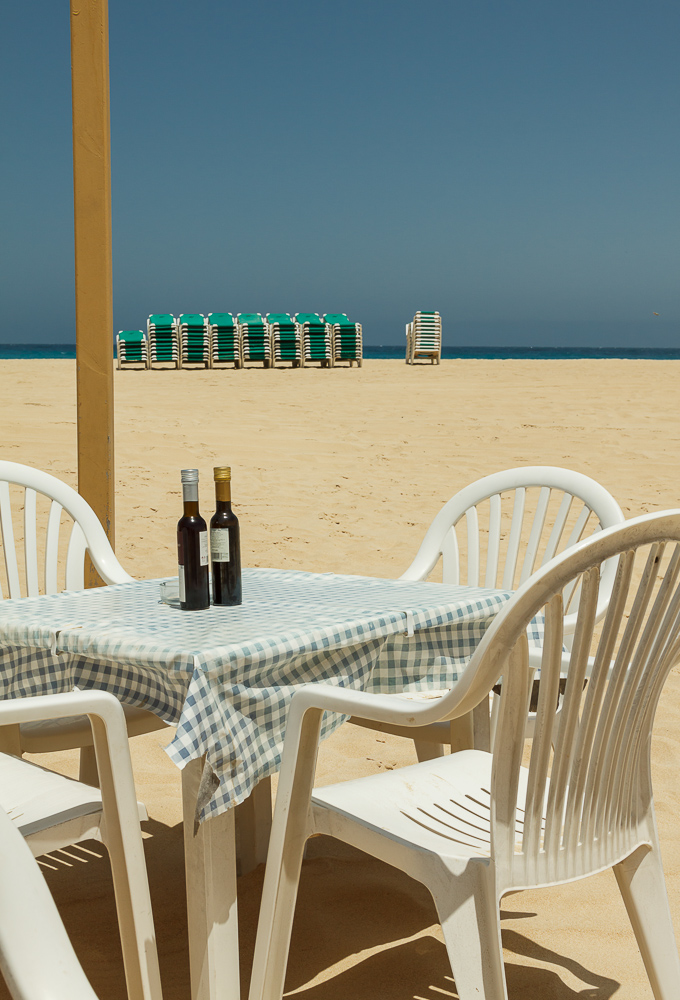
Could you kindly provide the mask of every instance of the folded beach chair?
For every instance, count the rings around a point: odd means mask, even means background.
[[[210,346],[211,367],[218,363],[232,362],[236,368],[242,368],[241,343],[238,324],[231,313],[210,313],[208,317],[208,326]]]
[[[270,333],[268,325],[261,314],[239,313],[237,318],[240,332],[243,361],[262,361],[265,368],[270,367],[272,358]]]
[[[209,336],[207,320],[203,314],[181,314],[179,318],[179,331],[181,350],[182,365],[189,364],[202,364],[206,367],[210,367],[210,353]]]
[[[431,363],[440,363],[441,355],[441,315],[437,312],[428,312],[418,311],[411,323],[406,325],[406,336],[407,340],[406,355],[406,364],[413,364],[416,357],[430,358]]]
[[[146,336],[142,330],[121,330],[116,336],[116,348],[117,368],[121,369],[124,363],[142,363],[147,369],[149,365],[149,359],[148,344]]]
[[[362,342],[362,326],[358,323],[352,323],[345,314],[326,314],[323,321],[331,327],[331,342],[333,363],[348,360],[351,367],[356,360],[358,367],[362,366],[363,351]]]
[[[302,335],[300,327],[289,314],[268,313],[267,317],[272,345],[272,364],[284,361],[290,361],[293,367],[299,367],[305,362],[302,353]]]
[[[315,313],[297,313],[295,319],[301,328],[302,334],[303,353],[304,363],[319,361],[322,367],[329,367],[333,365],[333,358],[331,346],[331,327],[321,319],[320,315]]]
[[[171,314],[150,314],[147,323],[147,331],[150,360],[150,365],[161,362],[173,362],[177,368],[182,368],[182,360],[179,342],[178,323]]]

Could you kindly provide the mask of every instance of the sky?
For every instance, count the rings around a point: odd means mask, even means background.
[[[345,312],[362,324],[366,344],[403,344],[405,324],[418,309],[440,311],[447,345],[680,346],[680,188],[679,73],[680,7],[675,0],[290,0],[109,0],[114,288],[114,330],[143,327],[150,312],[269,311]],[[0,54],[0,114],[3,138],[0,162],[0,283],[2,303],[0,342],[66,343],[75,340],[69,0],[25,0],[4,9]]]

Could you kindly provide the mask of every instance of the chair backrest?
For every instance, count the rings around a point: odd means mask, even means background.
[[[479,480],[463,489],[444,505],[428,529],[414,560],[400,579],[425,580],[442,557],[442,582],[513,590],[525,582],[534,571],[560,553],[594,532],[624,522],[624,516],[617,502],[603,486],[585,475],[557,467],[537,466],[502,471]],[[613,585],[614,571],[613,565],[603,573],[600,608],[602,614]],[[575,589],[568,597],[566,627],[570,632],[574,619],[571,606],[579,596]]]
[[[48,996],[57,1000],[96,1000],[96,996],[85,975],[76,956],[43,875],[24,838],[4,811],[0,809],[0,968],[14,1000],[43,1000]]]
[[[181,326],[190,326],[205,327],[206,321],[204,314],[181,314],[179,318],[179,322]]]
[[[107,584],[127,582],[133,579],[118,562],[102,526],[92,508],[76,491],[48,473],[15,463],[0,460],[0,522],[7,594],[0,585],[0,597],[16,598],[60,591],[84,589],[84,559],[87,552],[101,577]],[[18,559],[17,548],[23,548],[23,561]],[[45,527],[38,531],[39,519]],[[46,499],[39,503],[38,496]]]
[[[467,704],[483,703],[492,684],[503,678],[489,798],[481,807],[490,815],[493,851],[504,887],[529,886],[573,879],[616,863],[642,844],[655,842],[650,762],[651,731],[663,683],[680,657],[680,510],[645,515],[599,533],[548,563],[520,588],[489,629],[457,685],[441,702],[445,712],[455,700],[459,711]],[[545,615],[545,640],[542,652],[537,712],[527,776],[521,769],[526,721],[533,680],[526,637],[527,624],[539,614]],[[562,594],[579,579],[581,583],[577,620],[561,711],[557,710],[562,661],[564,603]],[[598,592],[605,565],[615,564],[615,582],[604,623],[596,627]]]
[[[313,313],[297,313],[295,317],[297,323],[303,324],[324,325],[319,314]]]
[[[210,313],[208,317],[208,321],[210,325],[219,326],[223,326],[234,327],[234,316],[230,313]]]

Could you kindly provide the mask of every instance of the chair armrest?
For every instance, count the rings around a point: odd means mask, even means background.
[[[534,647],[529,649],[529,663],[531,668],[535,670],[541,668],[542,649]],[[571,651],[564,651],[562,654],[561,676],[566,677],[569,669],[571,656]],[[585,677],[588,678],[591,676],[593,667],[595,662],[595,658],[591,656],[588,660]],[[613,665],[613,660],[610,666],[610,670]]]
[[[310,709],[325,710],[358,717],[371,721],[409,727],[418,727],[442,720],[443,714],[438,700],[418,702],[399,698],[392,695],[376,694],[323,684],[309,684],[301,687],[294,693],[288,717],[302,715]],[[450,711],[445,713],[446,719],[457,718],[457,714],[451,715]]]
[[[102,719],[107,724],[107,731],[113,732],[117,730],[124,733],[127,742],[127,731],[124,712],[121,704],[114,695],[103,691],[75,691],[66,693],[4,700],[0,702],[0,726],[42,721],[58,718],[87,715],[92,715]]]

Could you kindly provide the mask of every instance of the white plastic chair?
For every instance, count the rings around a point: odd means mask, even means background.
[[[161,992],[154,928],[139,819],[147,819],[146,810],[136,802],[125,720],[120,703],[108,692],[90,691],[11,700],[0,702],[0,725],[12,725],[85,713],[91,723],[102,791],[8,754],[0,754],[0,960],[11,993],[22,1000],[43,1000],[47,997],[91,998],[64,932],[56,928],[48,891],[16,846],[6,818],[36,857],[88,839],[97,839],[106,845],[110,857],[129,1000],[160,1000]],[[10,862],[4,848],[18,854],[17,867]]]
[[[44,1000],[48,997],[58,1000],[97,1000],[77,958],[40,869],[20,834],[6,814],[0,808],[0,970],[14,1000]]]
[[[408,873],[428,886],[437,907],[460,1000],[507,1000],[498,909],[502,896],[513,891],[565,883],[613,867],[656,1000],[676,1000],[680,993],[680,966],[661,865],[651,783],[650,752],[654,715],[665,679],[680,657],[680,510],[642,516],[597,534],[552,560],[522,585],[489,629],[457,685],[438,702],[420,703],[322,685],[307,685],[294,695],[290,708],[254,959],[250,1000],[279,1000],[282,993],[304,841],[315,832],[336,837]],[[503,676],[497,736],[493,753],[471,750],[312,791],[320,724],[324,709],[410,727],[461,717],[487,702],[489,690]],[[534,671],[528,653],[526,626],[539,613],[546,614],[540,692],[529,768],[522,766],[525,724]],[[564,591],[580,580],[581,586],[574,624],[570,669],[561,713],[556,712],[564,633]],[[615,563],[615,580],[605,621],[596,629],[601,579],[609,559]]]
[[[624,522],[624,516],[617,502],[603,486],[585,475],[559,467],[535,466],[502,471],[483,478],[467,486],[446,503],[433,520],[412,563],[400,579],[412,581],[426,580],[441,558],[443,583],[514,590],[557,554],[569,548],[591,533]],[[415,739],[418,758],[424,760],[443,754],[445,743],[457,748],[461,735],[442,723],[418,734],[390,729],[385,731]],[[606,611],[614,579],[613,565],[602,574],[597,616],[599,621]],[[569,609],[579,595],[575,589],[567,603],[564,626],[565,647],[569,648],[576,617]],[[530,733],[534,720],[530,716],[528,724]]]
[[[94,511],[76,491],[48,473],[9,461],[0,461],[0,522],[5,571],[8,594],[4,594],[0,584],[0,597],[17,598],[61,591],[84,589],[85,555],[89,555],[100,577],[108,584],[128,582],[133,579],[121,566]],[[50,752],[81,747],[81,780],[96,784],[97,779],[91,727],[84,718],[23,725],[20,731],[0,730],[0,749],[17,754]],[[137,735],[166,727],[165,722],[147,710],[125,707],[129,736]],[[19,518],[13,518],[10,483],[23,488],[19,500],[23,508],[23,567],[19,562],[15,540],[15,524]],[[38,493],[50,500],[44,533],[38,530]],[[62,511],[66,512],[72,520],[65,545]],[[60,554],[64,555],[63,572],[60,578]]]

